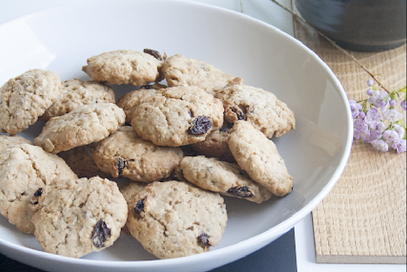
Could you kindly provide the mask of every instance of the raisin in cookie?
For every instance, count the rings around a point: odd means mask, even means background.
[[[90,178],[95,176],[99,176],[105,178],[111,177],[111,175],[100,170],[97,166],[93,159],[93,153],[98,143],[99,142],[95,142],[88,145],[82,146],[77,147],[69,150],[58,153],[58,156],[65,160],[68,165],[77,176],[81,178],[83,177]]]
[[[70,257],[78,258],[93,252],[100,251],[112,245],[120,235],[121,229],[126,223],[128,213],[126,200],[120,192],[115,182],[98,177],[94,177],[89,179],[85,178],[54,183],[37,191],[32,201],[31,208],[37,211],[31,219],[35,227],[34,235],[41,246],[46,252]]]
[[[143,86],[160,79],[160,73],[163,62],[163,60],[155,57],[150,54],[132,50],[115,50],[117,51],[106,52],[96,56],[87,59],[87,65],[81,69],[90,76],[93,80],[103,82],[110,84],[128,84],[138,86]]]
[[[213,131],[206,137],[204,141],[196,143],[191,145],[191,148],[200,154],[206,155],[208,157],[214,157],[219,159],[223,161],[232,162],[236,162],[228,146],[227,140],[229,133],[230,128],[230,124],[224,121],[223,125],[220,129]]]
[[[83,105],[64,115],[51,118],[45,125],[41,133],[34,141],[35,144],[44,148],[47,152],[56,153],[69,150],[79,146],[85,145],[102,140],[118,129],[125,123],[125,115],[122,109],[112,103],[102,103],[104,104]]]
[[[274,136],[279,137],[288,133],[290,130],[295,128],[295,116],[293,112],[285,103],[281,101],[272,93],[259,88],[243,85],[242,81],[238,78],[230,82],[225,88],[218,91],[214,96],[222,100],[225,110],[225,118],[227,121],[232,123],[238,120],[246,120],[263,133],[270,139]]]
[[[180,168],[185,179],[190,182],[201,188],[222,194],[247,200],[258,203],[261,203],[271,198],[272,194],[264,187],[250,179],[247,175],[237,164],[220,161],[215,158],[209,158],[202,156],[196,156],[194,157],[186,157],[181,161]]]
[[[42,148],[29,144],[20,144],[17,146],[9,147],[0,153],[0,213],[7,218],[11,224],[16,225],[19,231],[26,233],[34,233],[34,226],[31,222],[31,218],[34,213],[27,207],[32,196],[39,187],[43,187],[48,185],[54,181],[59,181],[62,179],[76,179],[76,176],[61,158],[53,154],[45,152]]]
[[[16,146],[22,144],[34,144],[29,140],[27,139],[17,135],[13,136],[5,135],[0,134],[0,153],[7,148],[10,147]]]
[[[198,87],[190,86],[175,87],[162,89],[154,96],[149,100],[143,102],[134,109],[131,120],[131,125],[143,139],[151,141],[155,144],[161,146],[179,146],[191,144],[202,141],[214,130],[219,129],[223,123],[223,110],[222,103],[218,100]]]
[[[184,182],[174,181],[169,181],[165,182],[154,182],[149,184],[129,201],[129,208],[128,220],[126,224],[131,233],[143,246],[146,250],[161,259],[181,257],[206,252],[212,246],[216,246],[220,241],[226,226],[227,218],[226,208],[223,199],[219,194],[206,191]]]
[[[93,154],[94,160],[99,169],[110,174],[116,178],[122,176],[135,181],[148,182],[157,181],[170,176],[174,169],[180,162],[183,157],[183,153],[179,147],[160,147],[139,137],[132,127],[128,126],[123,126],[117,131],[105,139],[100,141]]]
[[[194,59],[188,58],[180,54],[178,54],[168,58],[163,65],[162,71],[167,82],[170,87],[181,86],[197,86],[203,89],[210,94],[214,94],[214,89],[218,89],[223,87],[234,77],[223,72],[219,69],[203,61]]]
[[[276,145],[262,133],[256,129],[248,122],[242,120],[238,120],[230,131],[230,134],[228,140],[229,147],[239,166],[248,173],[251,178],[265,187],[276,196],[283,196],[291,192],[293,188],[293,178],[288,172],[284,161],[279,154]]]
[[[69,112],[81,105],[101,103],[115,103],[115,96],[114,92],[112,88],[106,85],[97,82],[91,81],[84,81],[77,79],[71,79],[66,81],[62,82],[60,94],[54,102],[45,112],[40,118],[44,120],[48,120],[52,117],[56,116],[60,116]]]
[[[50,71],[39,69],[33,69],[27,71],[19,76],[11,79],[0,88],[0,131],[14,135],[26,129],[37,121],[40,116],[50,107],[59,94],[61,85],[58,75]]]

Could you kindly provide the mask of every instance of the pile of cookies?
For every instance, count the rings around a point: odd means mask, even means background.
[[[62,82],[54,72],[41,69],[32,69],[5,83],[0,90],[0,213],[22,232],[34,235],[45,252],[77,258],[113,245],[123,231],[135,237],[147,251],[161,259],[179,257],[205,252],[220,243],[227,221],[227,211],[223,196],[234,197],[260,204],[273,196],[282,197],[293,191],[293,180],[271,138],[283,136],[295,127],[295,114],[272,93],[255,87],[244,85],[242,78],[232,76],[207,63],[178,54],[169,57],[149,48],[142,52],[131,50],[117,50],[90,57],[82,69],[93,81],[71,79]],[[45,122],[42,131],[33,142],[17,135],[38,121]],[[124,84],[134,86],[134,90],[116,98],[115,86]],[[115,178],[125,179],[127,184],[119,188]]]

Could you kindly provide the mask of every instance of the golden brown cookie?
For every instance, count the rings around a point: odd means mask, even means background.
[[[50,107],[59,94],[61,85],[58,75],[53,72],[41,69],[33,69],[25,72],[19,76],[11,79],[0,88],[0,131],[14,135],[26,129],[37,121],[40,116]]]
[[[272,93],[259,88],[243,85],[242,81],[237,78],[224,88],[219,91],[214,95],[222,101],[225,111],[225,118],[228,122],[232,123],[238,120],[245,120],[249,122],[257,129],[264,133],[269,138],[282,136],[288,133],[291,129],[295,129],[295,114],[285,103],[281,101]]]
[[[214,158],[209,158],[202,156],[187,157],[184,157],[180,164],[180,168],[185,179],[190,182],[201,188],[228,196],[235,197],[258,203],[261,203],[271,198],[272,194],[266,188],[250,179],[246,173],[235,163],[230,163],[218,160]]]
[[[227,216],[226,209],[223,198],[219,194],[206,191],[184,182],[174,181],[169,181],[165,182],[153,182],[148,185],[131,199],[128,206],[129,211],[127,225],[131,233],[143,246],[147,251],[162,259],[181,257],[208,251],[211,246],[215,246],[220,243],[227,221]]]
[[[84,81],[77,79],[70,79],[62,82],[61,86],[60,93],[56,99],[53,103],[45,112],[41,117],[42,120],[48,120],[52,117],[59,116],[63,115],[71,111],[79,106],[84,105],[100,103],[115,103],[115,96],[114,92],[112,88],[106,85],[97,82],[91,81]]]
[[[29,233],[34,233],[34,226],[31,222],[31,218],[34,213],[28,207],[31,198],[38,188],[48,186],[53,180],[57,182],[64,179],[73,180],[77,177],[63,160],[56,155],[46,152],[40,147],[29,144],[19,144],[18,146],[14,146],[7,148],[0,153],[0,213],[7,218],[11,224],[16,225],[20,232]]]
[[[265,187],[271,192],[277,196],[283,196],[291,192],[293,188],[293,178],[288,172],[284,161],[281,157],[274,142],[266,137],[263,133],[256,129],[247,121],[239,120],[234,125],[230,132],[228,140],[229,147],[239,166],[248,173],[251,178]]]
[[[160,73],[163,62],[163,60],[158,59],[150,54],[132,50],[114,50],[116,51],[106,52],[92,57],[87,60],[87,65],[81,69],[90,76],[95,81],[104,82],[110,84],[128,84],[138,86],[143,86],[160,79]]]
[[[155,144],[161,146],[179,146],[191,144],[202,141],[214,130],[219,129],[223,123],[223,110],[222,103],[218,100],[198,87],[190,86],[182,86],[162,89],[150,99],[142,103],[133,110],[131,125],[143,139],[151,141]]]
[[[31,218],[35,228],[34,235],[41,246],[46,252],[70,257],[78,258],[93,252],[100,251],[112,245],[120,235],[121,229],[125,224],[127,219],[127,203],[118,188],[116,183],[107,179],[103,179],[99,177],[94,177],[89,179],[85,178],[73,180],[67,180],[52,184],[37,191],[35,197],[33,197],[31,207],[38,212]]]
[[[102,140],[118,129],[125,123],[125,115],[122,109],[112,103],[102,103],[104,104],[83,105],[64,115],[51,118],[45,125],[41,133],[34,141],[35,145],[41,146],[45,151],[53,153],[57,153]]]
[[[234,77],[203,61],[185,57],[185,56],[178,54],[168,58],[163,65],[162,71],[167,82],[170,87],[183,86],[197,86],[209,93],[214,95],[214,89],[218,89],[223,87]]]
[[[179,147],[161,147],[154,144],[139,137],[132,127],[123,125],[120,129],[105,139],[100,141],[93,154],[94,160],[99,169],[110,174],[114,177],[126,177],[134,181],[147,182],[158,181],[169,177],[176,166],[178,166],[183,157],[183,153]]]

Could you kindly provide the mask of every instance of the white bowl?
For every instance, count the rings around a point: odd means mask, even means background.
[[[282,137],[274,140],[294,180],[294,191],[284,198],[274,199],[260,205],[237,199],[225,198],[230,219],[221,243],[206,253],[182,258],[159,260],[147,253],[133,237],[123,234],[111,248],[76,259],[44,253],[33,236],[20,233],[4,218],[0,217],[0,249],[1,253],[19,261],[45,270],[70,271],[206,271],[234,261],[259,249],[281,236],[312,211],[329,192],[339,178],[346,164],[352,144],[352,120],[346,95],[340,83],[325,63],[301,43],[290,36],[269,25],[236,12],[197,3],[179,1],[141,0],[118,0],[113,1],[87,1],[41,11],[0,25],[0,85],[31,68],[43,68],[56,72],[63,81],[71,78],[90,79],[80,70],[88,57],[104,52],[119,49],[141,50],[148,48],[164,51],[170,56],[179,53],[191,58],[203,60],[230,74],[245,78],[245,84],[271,91],[296,113],[297,129]],[[35,125],[20,135],[33,139],[40,132],[41,126]]]

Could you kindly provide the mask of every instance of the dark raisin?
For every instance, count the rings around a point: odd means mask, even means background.
[[[240,108],[233,107],[229,108],[236,114],[238,120],[243,120],[247,121],[247,118],[245,114]]]
[[[198,116],[197,118],[193,120],[192,125],[189,129],[189,133],[190,133],[194,135],[201,135],[206,133],[212,126],[212,122],[209,116]]]
[[[92,235],[92,240],[94,245],[99,248],[103,247],[105,242],[109,239],[111,234],[111,230],[107,227],[106,223],[102,220],[99,220],[94,227]]]
[[[126,164],[125,160],[121,159],[123,158],[118,158],[117,166],[118,170],[118,174],[119,176],[122,175],[123,169],[124,169],[126,165],[124,164]]]
[[[123,169],[127,166],[127,162],[130,161],[134,161],[134,159],[126,160],[127,159],[118,158],[117,166],[118,170],[118,174],[119,176],[122,175],[123,171]]]
[[[153,85],[145,85],[140,88],[142,89],[153,89],[154,88]]]
[[[34,197],[38,197],[42,195],[43,191],[43,190],[44,189],[40,188],[34,193]]]
[[[208,234],[204,233],[199,236],[198,237],[198,242],[204,245],[205,246],[211,246],[210,242],[209,241],[210,236]]]
[[[161,61],[165,60],[164,59],[162,55],[157,51],[152,49],[144,49],[143,52],[152,56]]]
[[[244,198],[248,198],[253,197],[253,193],[251,192],[247,186],[240,187],[236,186],[231,188],[226,192],[232,195]]]
[[[133,209],[135,213],[135,214],[140,215],[144,210],[145,206],[144,202],[145,204],[146,197],[144,197],[144,198],[140,200],[134,205],[134,209]]]

